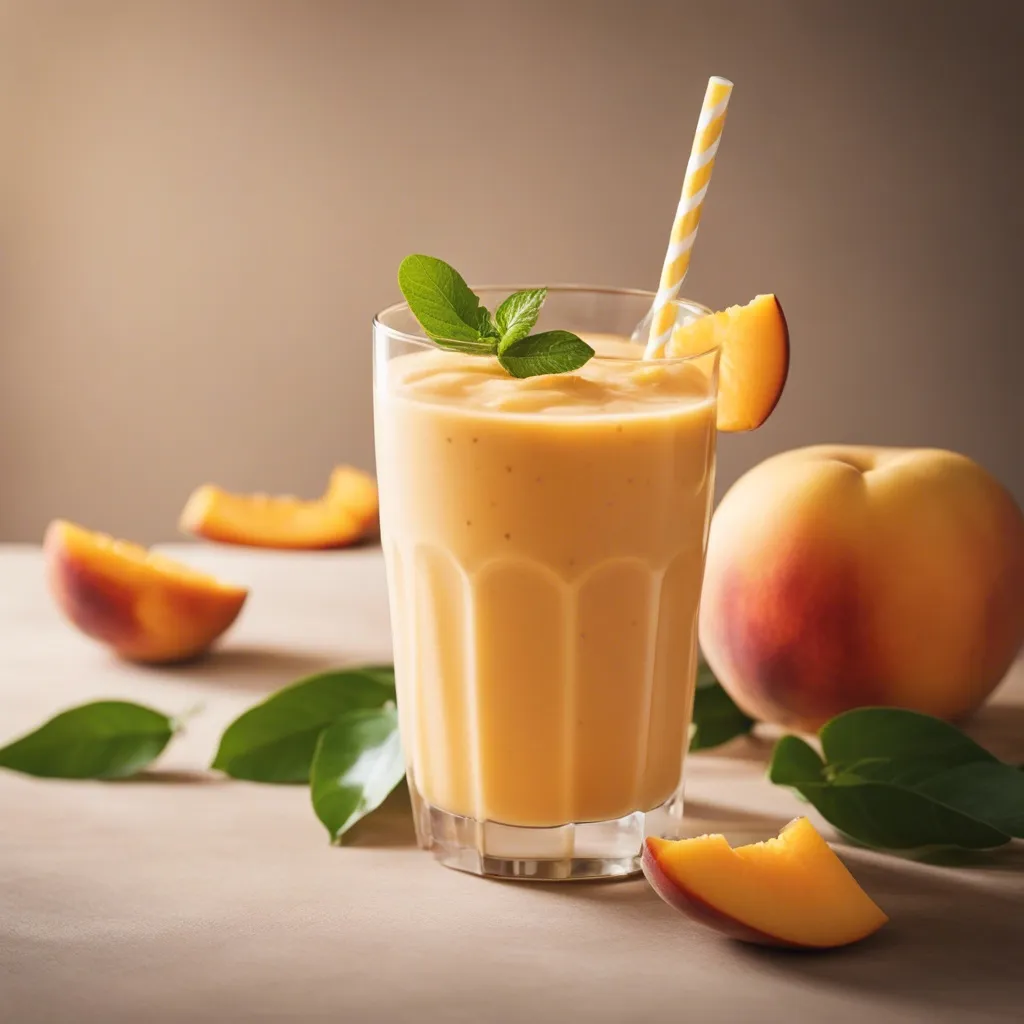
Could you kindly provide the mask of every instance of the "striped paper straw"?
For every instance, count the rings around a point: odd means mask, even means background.
[[[652,323],[644,355],[645,360],[658,357],[669,340],[676,316],[676,307],[672,305],[677,296],[688,269],[705,198],[724,126],[727,107],[733,87],[732,81],[717,76],[710,78],[698,122],[671,233],[658,291],[652,307]]]

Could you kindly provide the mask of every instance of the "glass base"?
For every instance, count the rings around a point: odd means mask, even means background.
[[[638,875],[644,837],[681,838],[682,791],[655,809],[605,821],[570,823],[554,827],[533,827],[513,826],[459,816],[431,805],[410,785],[418,844],[447,867],[483,876],[534,881],[624,879]]]

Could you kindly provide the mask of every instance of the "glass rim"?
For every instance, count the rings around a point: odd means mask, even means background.
[[[651,303],[657,293],[644,289],[566,283],[551,285],[515,285],[493,284],[470,285],[471,289],[478,294],[484,291],[505,291],[509,294],[518,291],[545,287],[549,293],[574,294],[598,294],[647,299]],[[402,300],[378,311],[372,318],[372,327],[375,334],[379,328],[390,337],[431,350],[449,351],[425,335],[408,333],[390,326],[383,321],[384,316],[409,309],[407,301]],[[712,314],[712,310],[700,302],[686,298],[677,298],[670,303],[678,309],[685,308],[699,314],[698,318]],[[705,350],[683,356],[661,357],[661,362],[679,362],[697,359],[709,355],[721,347],[717,344],[713,344]],[[594,358],[626,362],[643,362],[642,346],[638,345],[641,352],[636,357],[599,355]]]

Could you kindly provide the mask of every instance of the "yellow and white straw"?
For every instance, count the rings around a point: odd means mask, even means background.
[[[671,233],[658,291],[653,304],[651,328],[644,355],[645,359],[658,358],[669,339],[676,319],[676,309],[673,305],[689,267],[693,245],[696,237],[703,205],[720,142],[733,83],[721,77],[710,77],[697,126]]]

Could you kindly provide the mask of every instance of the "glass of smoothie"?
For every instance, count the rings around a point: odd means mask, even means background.
[[[516,379],[493,358],[443,350],[427,338],[405,303],[391,306],[374,319],[374,407],[382,541],[387,570],[400,724],[418,840],[447,866],[485,875],[538,879],[601,878],[635,874],[644,836],[678,838],[697,657],[696,622],[714,485],[718,349],[685,359],[642,360],[643,346],[628,339],[653,302],[649,292],[567,286],[550,288],[536,328],[573,331],[593,345],[597,355],[576,372]],[[515,287],[474,289],[484,304],[494,309]],[[678,324],[709,312],[695,302],[677,302]]]

